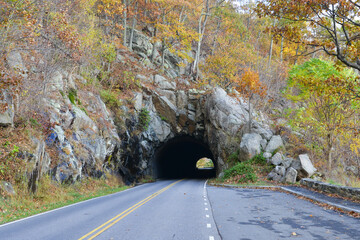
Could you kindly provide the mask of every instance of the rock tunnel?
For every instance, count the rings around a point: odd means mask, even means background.
[[[166,179],[193,178],[212,178],[216,177],[216,171],[217,165],[214,159],[214,157],[207,144],[190,136],[178,136],[162,144],[157,150],[154,156],[154,172],[155,178]],[[196,166],[197,161],[204,157],[211,159],[214,164],[214,168],[198,169]]]

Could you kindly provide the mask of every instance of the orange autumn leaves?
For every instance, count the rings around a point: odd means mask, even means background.
[[[243,73],[241,77],[234,82],[235,84],[235,89],[244,96],[250,99],[251,99],[253,95],[265,96],[266,92],[266,86],[261,82],[259,78],[259,74],[253,71],[249,68],[246,68]]]

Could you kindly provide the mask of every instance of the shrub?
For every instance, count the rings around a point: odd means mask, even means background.
[[[14,144],[11,148],[10,142],[6,141],[1,148],[0,157],[1,155],[0,162],[0,180],[3,180],[8,181],[14,183],[17,181],[21,181],[23,176],[23,171],[25,163],[24,161],[18,158],[19,151],[19,147],[15,145]]]
[[[250,158],[249,162],[260,165],[267,165],[267,161],[265,157],[263,157],[263,153],[261,153],[255,156],[251,159]]]
[[[75,105],[76,103],[77,97],[77,93],[76,89],[71,88],[68,93],[68,97],[71,103]]]
[[[103,101],[111,108],[116,108],[120,106],[120,103],[118,99],[117,98],[116,94],[108,90],[102,90],[100,93],[100,95]]]
[[[249,162],[240,162],[231,168],[224,171],[223,181],[224,180],[226,180],[230,178],[236,178],[237,182],[240,183],[255,182],[257,181],[257,177],[255,173],[254,169],[250,164]]]
[[[139,114],[139,126],[141,130],[146,131],[148,128],[150,121],[150,117],[149,112],[146,108],[142,108]]]
[[[230,165],[231,166],[237,163],[239,158],[239,151],[235,151],[237,152],[234,152],[228,156],[227,161]]]

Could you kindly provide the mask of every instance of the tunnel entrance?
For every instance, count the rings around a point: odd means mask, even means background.
[[[199,159],[206,157],[207,158],[214,160],[214,156],[207,145],[201,141],[189,136],[180,136],[172,139],[163,144],[155,153],[154,169],[155,177],[158,178],[169,178],[173,179],[180,178],[212,178],[216,177],[216,162],[214,162],[214,168],[202,169],[198,169],[196,165]]]

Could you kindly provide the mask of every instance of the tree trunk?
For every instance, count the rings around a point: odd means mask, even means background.
[[[294,64],[295,66],[297,64],[298,56],[299,46],[301,45],[298,45],[296,50],[296,54]]]
[[[136,2],[135,5],[135,13],[133,19],[131,33],[130,32],[129,48],[130,49],[132,50],[133,44],[133,38],[136,25],[137,20],[136,17],[137,19],[138,6],[138,2]]]
[[[257,40],[256,38],[256,43],[257,59],[257,71],[260,72],[260,46],[259,41],[261,33],[260,31],[258,34]]]
[[[316,58],[316,50],[315,52],[316,47],[314,45],[313,49],[314,51],[312,55],[312,58]]]
[[[164,67],[165,59],[166,49],[164,41],[162,43],[162,53],[161,66],[161,70],[164,71]]]
[[[268,64],[268,68],[272,67],[271,66],[272,55],[273,47],[273,36],[271,36],[271,39],[269,53]]]
[[[332,155],[332,150],[333,146],[332,135],[329,133],[327,137],[327,148],[326,155],[328,163],[328,168],[330,172],[332,169],[333,162]]]
[[[357,161],[358,175],[357,173],[359,180],[360,178],[360,157],[356,156]]]
[[[202,11],[199,19],[198,26],[198,30],[199,38],[197,43],[197,47],[193,64],[192,70],[192,74],[195,74],[195,79],[199,78],[198,77],[198,70],[199,70],[198,66],[200,58],[201,48],[203,37],[205,30],[209,14],[210,14],[210,9],[209,0],[206,0],[205,5],[205,12]],[[202,21],[203,15],[205,16],[204,19],[203,23]]]
[[[281,36],[281,44],[280,48],[281,46],[280,51],[280,61],[282,64],[283,60],[283,46],[284,38],[285,37]]]
[[[127,0],[123,0],[124,5],[124,9],[123,24],[124,29],[123,32],[123,45],[126,46],[127,46],[127,6],[128,8],[127,4]]]
[[[151,55],[151,57],[150,61],[153,63],[155,59],[155,54],[157,47],[157,43],[155,42],[154,41]],[[157,32],[157,28],[155,26],[153,33],[152,32],[152,37],[155,37]]]
[[[252,121],[251,105],[251,101],[253,94],[251,94],[248,99],[249,113],[249,127],[248,125],[249,129],[249,133],[251,133]]]
[[[271,38],[270,47],[269,53],[268,68],[272,67],[271,66],[272,55],[273,49],[273,42],[274,38],[272,34]],[[273,25],[275,28],[275,19]]]
[[[214,50],[216,46],[216,38],[217,40],[216,36],[217,36],[220,29],[221,23],[221,19],[218,19],[217,26],[214,36],[213,41],[211,52],[211,56],[212,55],[214,54]]]

